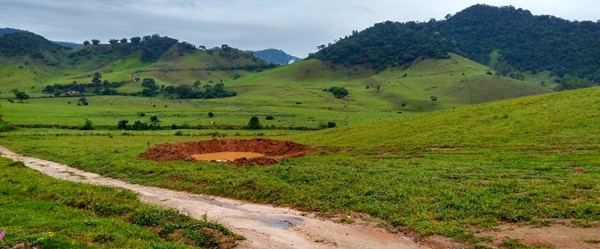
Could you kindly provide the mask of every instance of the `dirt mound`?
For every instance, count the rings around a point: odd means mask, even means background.
[[[256,165],[263,166],[277,164],[279,159],[300,157],[317,150],[317,148],[313,148],[300,144],[289,141],[285,141],[265,139],[235,140],[236,139],[220,139],[222,140],[213,139],[211,140],[173,144],[169,143],[154,146],[140,155],[148,159],[159,161],[168,161],[183,160],[193,162],[197,161],[192,155],[226,152],[251,152],[264,154],[264,157],[250,158],[240,158],[230,162],[238,166],[249,165]]]

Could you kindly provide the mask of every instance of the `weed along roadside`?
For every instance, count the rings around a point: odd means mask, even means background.
[[[1,146],[0,151],[4,157],[21,162],[26,166],[58,179],[83,183],[121,188],[137,193],[140,200],[147,203],[173,209],[205,222],[207,216],[224,224],[235,232],[243,235],[246,240],[227,243],[239,244],[239,248],[329,248],[333,246],[344,248],[418,248],[419,244],[402,238],[399,234],[391,233],[386,230],[367,223],[359,225],[346,225],[316,218],[312,215],[291,209],[254,204],[217,197],[194,194],[128,183],[123,181],[109,178],[75,169],[62,164],[16,154]],[[328,231],[323,233],[317,231]]]

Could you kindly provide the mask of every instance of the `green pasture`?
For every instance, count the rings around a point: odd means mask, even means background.
[[[99,96],[95,97],[87,97],[89,105],[85,106],[77,105],[79,97],[67,98],[43,98],[31,99],[26,103],[11,103],[5,100],[0,110],[4,120],[10,123],[26,125],[33,125],[37,124],[48,125],[82,126],[87,118],[97,126],[111,126],[115,128],[120,120],[127,120],[132,124],[136,121],[149,122],[150,116],[156,115],[161,122],[160,126],[182,125],[186,124],[192,126],[211,126],[211,122],[221,125],[227,125],[243,127],[253,115],[259,117],[262,125],[275,128],[286,127],[303,127],[316,128],[329,122],[335,122],[339,126],[344,126],[395,117],[402,115],[394,112],[373,112],[348,105],[344,105],[343,101],[337,101],[331,100],[330,104],[323,106],[320,102],[310,102],[311,96],[298,96],[295,101],[285,101],[277,102],[269,98],[251,100],[235,102],[234,98],[205,100],[175,100],[159,98],[127,97],[119,96]],[[214,118],[208,118],[208,112],[214,112]],[[274,117],[274,120],[266,120],[269,115]],[[145,116],[141,117],[142,112]]]
[[[0,241],[0,248],[10,248],[22,242],[26,248],[197,248],[213,248],[225,241],[234,241],[242,238],[231,232],[221,225],[207,220],[195,220],[171,210],[163,210],[139,202],[135,194],[129,191],[107,187],[101,187],[57,180],[25,167],[21,162],[14,162],[0,157],[0,208],[0,230],[6,230],[6,237]]]
[[[3,135],[2,144],[19,153],[57,161],[77,168],[136,183],[290,207],[332,216],[353,212],[363,213],[393,229],[415,231],[424,236],[440,234],[477,246],[482,240],[473,235],[479,229],[491,229],[503,223],[537,224],[543,220],[568,219],[596,224],[600,219],[599,150],[600,132],[600,87],[563,92],[399,117],[370,123],[297,134],[272,134],[273,139],[290,140],[320,147],[320,151],[301,158],[285,160],[272,167],[238,167],[213,163],[155,162],[139,157],[151,145],[208,139],[214,136],[179,136],[149,132],[142,135],[116,134],[82,135],[78,134],[21,136]]]

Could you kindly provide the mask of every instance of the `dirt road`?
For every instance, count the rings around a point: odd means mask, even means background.
[[[139,194],[139,198],[144,202],[178,210],[183,213],[199,219],[206,213],[210,219],[219,221],[234,231],[244,236],[248,239],[240,243],[239,248],[385,248],[429,248],[413,241],[399,234],[394,234],[368,223],[364,223],[347,225],[319,219],[292,209],[253,204],[240,201],[216,197],[200,195],[132,184],[119,180],[109,178],[76,169],[54,162],[20,155],[0,146],[0,152],[4,157],[17,161],[22,161],[26,166],[55,178],[69,181],[124,188]]]

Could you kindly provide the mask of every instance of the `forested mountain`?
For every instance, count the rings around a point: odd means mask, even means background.
[[[279,65],[284,65],[296,62],[301,60],[300,58],[290,55],[285,52],[281,50],[275,49],[264,49],[266,50],[254,51],[247,51],[247,52],[252,54],[257,57],[265,61]]]
[[[600,84],[600,23],[588,21],[570,21],[548,15],[540,16],[535,16],[529,11],[512,7],[496,7],[479,4],[466,9],[452,16],[448,16],[442,21],[431,21],[427,23],[406,23],[405,26],[446,42],[451,50],[483,64],[490,64],[492,52],[498,51],[500,56],[497,60],[501,63],[493,66],[504,75],[510,70],[501,64],[504,62],[518,71],[530,70],[534,72],[548,70],[561,77],[567,74],[581,78],[587,78]]]
[[[588,86],[593,83],[600,84],[600,23],[588,21],[570,21],[548,15],[536,16],[528,11],[510,6],[500,7],[478,4],[453,15],[448,15],[442,20],[431,19],[427,22],[410,22],[402,23],[390,22],[380,23],[361,32],[353,32],[352,36],[346,37],[329,46],[321,45],[321,50],[310,57],[348,65],[361,64],[370,64],[377,69],[409,63],[420,56],[442,58],[448,50],[493,68],[501,75],[522,78],[521,73],[528,70],[533,74],[543,71],[551,71],[553,75],[563,79],[559,88],[566,89]]]
[[[69,48],[77,48],[82,46],[81,44],[77,43],[70,42],[58,41],[52,41],[55,43],[62,46]]]
[[[7,34],[0,37],[0,56],[9,58],[18,57],[27,57],[31,59],[43,61],[46,65],[56,66],[60,63],[61,58],[68,49],[64,47],[47,40],[43,37],[30,32],[15,32]]]
[[[319,46],[320,51],[308,57],[311,59],[319,59],[349,66],[363,64],[369,64],[376,70],[380,71],[388,67],[402,66],[413,61],[419,57],[424,56],[441,59],[444,58],[449,58],[447,51],[442,42],[432,37],[410,29],[406,27],[401,23],[388,21],[383,23],[379,23],[361,32],[353,31],[352,35],[341,39],[334,44],[324,45]]]
[[[186,42],[180,42],[176,39],[168,37],[163,37],[157,34],[140,37],[133,37],[129,39],[111,39],[108,44],[101,44],[99,40],[84,41],[83,46],[67,46],[50,41],[39,35],[26,31],[20,32],[13,29],[3,29],[8,33],[0,37],[0,57],[11,58],[0,64],[14,64],[20,61],[29,63],[34,62],[61,68],[73,68],[84,70],[90,70],[97,69],[131,56],[138,57],[141,63],[155,63],[165,56],[176,53],[182,58],[187,54],[202,51],[212,56],[214,54],[231,61],[241,58],[247,59],[253,65],[243,65],[246,69],[253,70],[272,67],[274,66],[253,56],[224,44],[216,50],[205,50],[204,46],[199,48]],[[69,47],[78,47],[73,50]],[[227,65],[223,67],[232,67]]]
[[[27,32],[29,31],[22,30],[11,28],[0,28],[0,37],[6,34],[10,34],[20,32]]]

